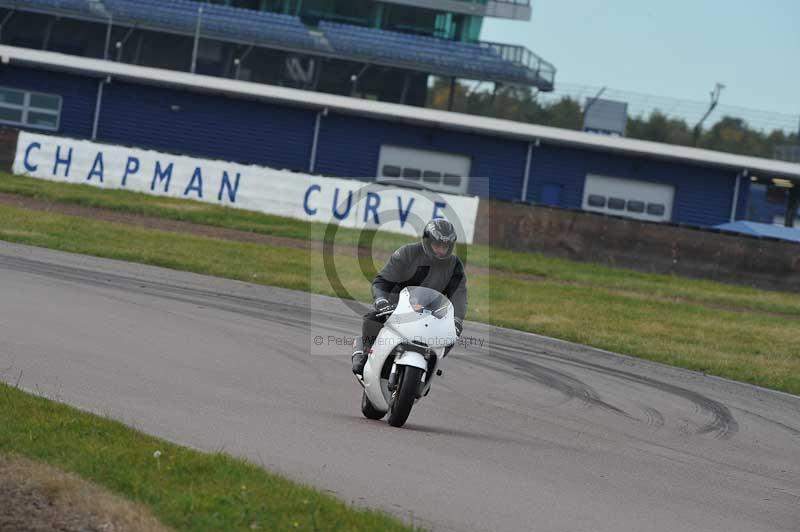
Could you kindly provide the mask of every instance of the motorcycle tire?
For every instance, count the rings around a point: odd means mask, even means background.
[[[386,413],[378,410],[374,407],[364,391],[362,394],[361,409],[362,413],[366,418],[375,420],[379,420],[383,418]]]
[[[394,397],[390,404],[388,415],[388,421],[391,426],[398,427],[402,427],[405,423],[410,413],[418,392],[423,370],[419,368],[407,365],[404,369]]]

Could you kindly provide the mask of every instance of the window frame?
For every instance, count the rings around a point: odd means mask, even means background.
[[[17,111],[21,111],[21,120],[17,121],[0,119],[0,124],[17,126],[48,131],[58,131],[60,127],[60,120],[63,107],[63,97],[58,94],[47,93],[4,86],[0,86],[0,91],[9,91],[23,94],[23,103],[19,104],[4,102],[0,102],[0,108]],[[55,98],[57,102],[57,109],[40,107],[31,105],[32,96],[40,96],[48,98]],[[29,119],[30,113],[37,113],[55,117],[55,126],[38,124],[32,124]]]

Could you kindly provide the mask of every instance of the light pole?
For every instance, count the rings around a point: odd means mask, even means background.
[[[698,141],[701,127],[703,123],[713,111],[716,107],[719,101],[721,90],[725,88],[725,85],[717,82],[713,91],[710,92],[711,101],[708,109],[699,122],[695,125],[693,135],[693,143],[695,147]]]
[[[606,90],[608,88],[604,85],[592,98],[588,100],[583,112],[584,116],[584,121],[586,116],[586,115],[591,107],[595,104]]]

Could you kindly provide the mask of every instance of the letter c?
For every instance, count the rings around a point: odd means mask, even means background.
[[[33,165],[29,163],[29,159],[31,152],[33,148],[41,149],[41,144],[38,142],[34,142],[27,147],[25,151],[24,163],[25,169],[29,172],[34,172],[38,169],[38,165]]]
[[[310,195],[313,191],[321,191],[321,187],[317,184],[314,184],[309,187],[305,193],[304,198],[303,206],[305,211],[307,215],[312,216],[317,213],[317,208],[311,208],[308,203]]]

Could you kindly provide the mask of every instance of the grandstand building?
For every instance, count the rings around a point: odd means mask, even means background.
[[[800,164],[408,106],[424,101],[430,75],[437,75],[552,88],[554,69],[525,49],[476,42],[482,16],[529,17],[528,0],[465,1],[269,0],[205,3],[186,0],[0,0],[0,125],[74,138],[320,175],[374,181],[393,180],[448,193],[590,211],[648,221],[710,227],[739,220],[793,223],[800,204]]]
[[[414,105],[425,106],[429,84],[437,77],[450,80],[463,79],[532,87],[548,92],[553,89],[555,68],[522,46],[479,41],[483,18],[487,16],[526,20],[530,18],[530,0],[225,0],[200,1],[184,0],[0,0],[0,44],[52,51],[161,68]]]

